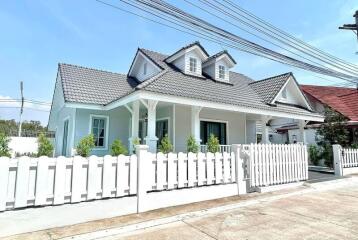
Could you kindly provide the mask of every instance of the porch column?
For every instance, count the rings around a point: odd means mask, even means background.
[[[303,120],[299,120],[298,124],[299,128],[300,135],[301,139],[301,143],[302,141],[304,145],[306,142],[306,137],[305,128],[308,122],[308,121]]]
[[[269,138],[269,129],[268,125],[269,121],[271,118],[270,116],[264,116],[261,118],[262,132],[262,139],[260,143],[265,144],[266,144],[270,143]]]
[[[135,101],[132,103],[131,114],[131,135],[129,139],[129,153],[133,153],[134,151],[133,141],[138,138],[139,128],[139,109],[140,105],[139,101]]]
[[[149,151],[155,153],[157,150],[157,142],[158,138],[156,136],[156,108],[158,101],[152,100],[148,100],[147,106],[148,120],[147,133],[147,137],[145,138],[146,142],[146,146],[147,144],[149,147]]]
[[[191,133],[194,138],[199,146],[201,142],[200,135],[200,120],[199,115],[202,108],[203,107],[193,106],[191,108]]]

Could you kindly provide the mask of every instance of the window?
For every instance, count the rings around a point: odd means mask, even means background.
[[[282,98],[286,99],[287,97],[287,91],[285,87],[282,91]]]
[[[95,146],[98,148],[105,148],[106,146],[106,126],[107,118],[101,117],[92,117],[92,127],[91,129],[94,136],[95,142]]]
[[[225,79],[225,67],[221,65],[219,65],[219,78],[221,79]]]
[[[196,74],[197,70],[197,60],[196,58],[192,58],[192,57],[189,59],[190,63],[190,72],[195,72]]]
[[[227,135],[226,128],[226,123],[221,122],[217,122],[201,121],[200,124],[200,132],[202,143],[203,144],[207,144],[207,142],[211,134],[213,134],[219,139],[219,143],[222,145],[225,145],[227,141],[226,140]]]
[[[158,139],[157,144],[159,146],[161,142],[161,141],[164,137],[164,136],[168,134],[168,119],[164,119],[162,120],[158,120],[156,123],[156,135]]]
[[[146,75],[147,73],[147,63],[145,62],[143,66],[143,74]]]

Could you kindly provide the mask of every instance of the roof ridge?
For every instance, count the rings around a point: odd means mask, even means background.
[[[108,73],[121,75],[126,76],[126,74],[114,72],[106,70],[99,69],[88,67],[72,64],[66,63],[65,63],[58,63],[59,66],[65,65],[74,67],[81,68],[85,69],[98,71]]]
[[[169,56],[169,55],[156,51],[154,51],[150,49],[144,48],[139,48],[139,50],[142,50],[149,51],[156,54],[164,55],[165,57]]]
[[[293,74],[292,72],[288,72],[286,73],[285,73],[278,75],[263,79],[254,81],[255,82],[253,82],[249,84],[253,84],[268,80],[271,80],[275,78],[281,77],[287,75],[293,75]]]

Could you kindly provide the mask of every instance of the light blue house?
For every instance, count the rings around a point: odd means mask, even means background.
[[[272,122],[281,119],[295,119],[300,122],[301,135],[304,135],[305,124],[309,121],[323,122],[323,116],[314,112],[298,85],[292,73],[288,73],[258,81],[253,80],[239,73],[229,71],[237,63],[226,50],[210,56],[199,43],[195,42],[178,50],[172,54],[168,55],[144,49],[138,49],[127,74],[115,73],[67,64],[59,64],[48,127],[56,132],[55,145],[56,155],[75,155],[74,149],[81,138],[91,133],[95,136],[96,147],[92,153],[96,155],[109,155],[111,143],[116,139],[121,139],[131,151],[133,139],[138,138],[150,147],[150,151],[155,152],[158,144],[164,135],[168,134],[176,152],[186,151],[186,139],[192,134],[199,144],[205,145],[211,133],[218,137],[223,150],[229,150],[228,145],[257,142],[257,123],[261,123],[262,141],[266,143],[270,141],[269,129]]]

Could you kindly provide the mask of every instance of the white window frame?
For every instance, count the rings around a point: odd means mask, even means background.
[[[218,75],[219,79],[225,80],[226,78],[226,70],[224,65],[219,65],[218,68]]]
[[[189,57],[189,71],[193,73],[197,73],[197,59],[193,57]],[[192,65],[193,62],[193,67]]]
[[[92,134],[92,129],[93,119],[96,118],[100,118],[105,119],[105,138],[104,136],[105,143],[103,147],[94,147],[94,150],[108,150],[108,146],[109,132],[109,116],[107,115],[100,115],[90,114],[89,127],[89,134]]]
[[[229,140],[229,121],[227,120],[216,119],[204,118],[199,118],[199,122],[203,121],[210,122],[225,123],[226,125],[226,135],[227,141],[226,145],[230,145],[231,144]],[[201,136],[201,131],[200,134]]]

